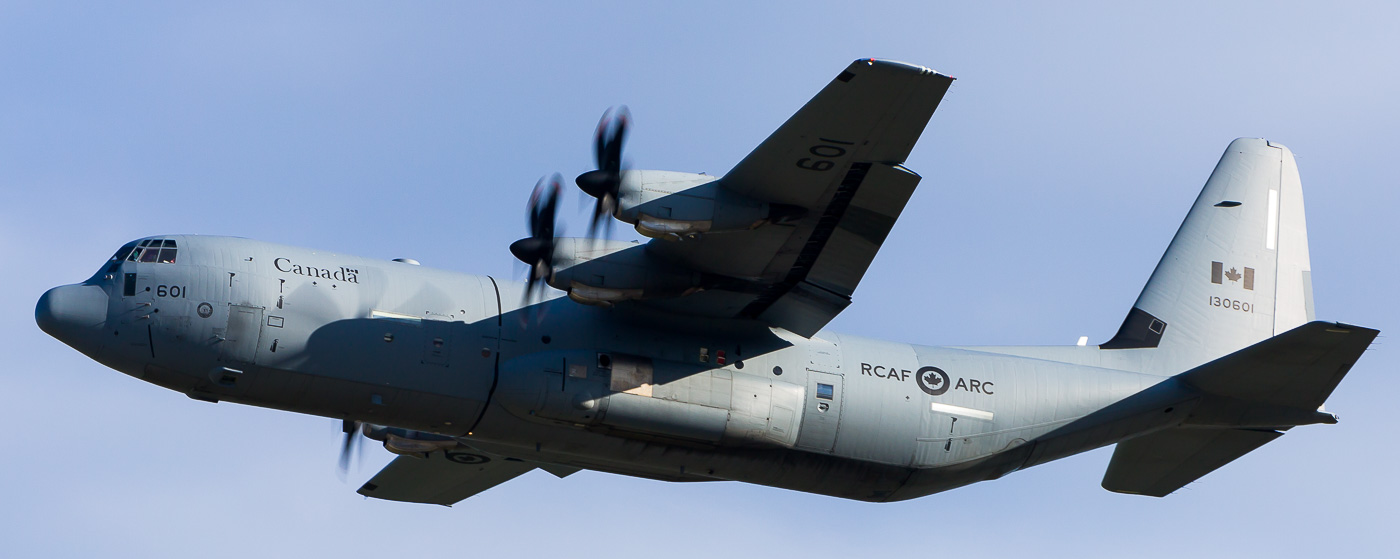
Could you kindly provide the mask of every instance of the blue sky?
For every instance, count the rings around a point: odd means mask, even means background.
[[[1392,403],[1398,359],[1386,341],[1396,326],[1400,183],[1393,146],[1400,119],[1398,8],[1380,3],[1327,11],[1315,3],[1173,3],[1169,6],[987,3],[947,6],[924,2],[662,3],[359,3],[9,3],[0,4],[0,238],[11,254],[5,278],[0,411],[0,536],[7,556],[208,557],[372,556],[407,553],[522,554],[588,553],[607,557],[880,556],[1374,556],[1388,550],[1398,496]],[[381,258],[410,257],[444,269],[511,277],[518,272],[505,246],[525,234],[524,205],[536,178],[557,171],[571,177],[589,168],[592,128],[606,106],[628,103],[636,120],[627,155],[635,167],[723,173],[855,58],[873,56],[924,64],[958,78],[907,163],[925,178],[846,311],[831,326],[839,331],[927,344],[1069,344],[1083,334],[1097,343],[1111,337],[1229,140],[1246,135],[1284,142],[1297,154],[1307,201],[1318,316],[1382,329],[1382,336],[1327,403],[1341,424],[1301,428],[1165,499],[1123,496],[1098,488],[1110,451],[1105,449],[912,502],[873,505],[735,483],[671,484],[584,472],[561,481],[537,471],[450,509],[366,500],[353,491],[391,456],[372,445],[347,483],[334,475],[340,425],[332,420],[227,404],[205,404],[105,369],[38,331],[30,310],[45,288],[86,278],[123,241],[163,233],[227,234]],[[587,227],[569,192],[564,207],[573,233]]]

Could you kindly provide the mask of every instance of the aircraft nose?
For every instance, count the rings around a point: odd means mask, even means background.
[[[108,296],[101,287],[92,285],[66,285],[50,289],[39,299],[35,311],[35,318],[38,325],[44,332],[70,345],[103,324],[106,320],[108,308]]]

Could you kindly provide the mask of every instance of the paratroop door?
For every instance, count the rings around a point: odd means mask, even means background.
[[[227,363],[253,363],[257,352],[264,310],[259,307],[252,307],[237,305],[230,305],[226,331],[224,339],[220,344],[220,361]]]
[[[826,452],[832,450],[838,430],[841,409],[842,391],[842,379],[841,375],[809,371],[807,390],[799,435],[796,446],[801,448]]]

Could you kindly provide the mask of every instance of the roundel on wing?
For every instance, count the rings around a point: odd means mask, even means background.
[[[479,464],[489,462],[491,458],[484,456],[475,454],[460,452],[446,452],[446,458],[451,461],[460,464]]]
[[[936,367],[929,366],[919,369],[915,376],[918,384],[921,390],[930,395],[936,396],[944,394],[949,389],[950,381],[948,374],[942,370]]]

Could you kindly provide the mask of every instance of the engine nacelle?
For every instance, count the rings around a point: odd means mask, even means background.
[[[700,288],[700,275],[696,272],[667,263],[649,254],[645,246],[634,242],[572,238],[557,238],[554,243],[554,269],[546,281],[550,286],[568,293],[571,298],[580,303],[607,306],[621,301],[686,295]]]
[[[434,451],[455,449],[459,444],[455,438],[448,436],[405,429],[371,424],[362,425],[362,433],[366,437],[383,443],[384,448],[395,454],[409,456],[422,457]]]
[[[725,188],[719,178],[710,175],[668,171],[635,170],[623,172],[618,192],[618,206],[614,215],[618,219],[633,225],[639,233],[649,237],[673,240],[692,238],[707,232],[751,229],[768,223],[782,222],[799,217],[804,212],[799,208],[754,200]]]

